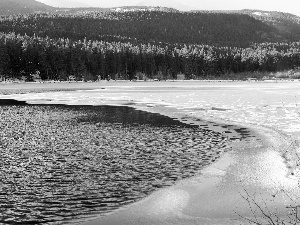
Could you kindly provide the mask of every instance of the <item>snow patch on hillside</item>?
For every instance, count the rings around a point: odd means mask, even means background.
[[[137,6],[158,6],[172,8],[182,11],[186,11],[195,10],[193,7],[181,4],[173,0],[163,0],[165,1],[157,0],[144,0],[137,4]]]
[[[254,15],[259,16],[269,16],[269,13],[263,12],[253,12]]]

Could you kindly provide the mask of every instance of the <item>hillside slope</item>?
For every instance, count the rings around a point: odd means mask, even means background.
[[[250,16],[276,28],[282,32],[285,33],[293,35],[299,35],[300,33],[300,17],[297,16],[289,13],[287,13],[272,11],[251,10],[245,9],[245,10],[238,11],[243,14],[246,14]]]
[[[76,40],[86,38],[92,40],[119,41],[130,41],[146,43],[152,42],[161,43],[196,44],[205,44],[223,46],[246,46],[253,42],[283,41],[286,38],[280,34],[277,29],[261,22],[247,15],[235,14],[226,14],[188,13],[172,12],[150,11],[129,11],[125,12],[109,11],[95,12],[89,14],[84,13],[76,14],[77,13],[53,15],[46,14],[38,16],[33,15],[25,18],[18,18],[14,20],[5,20],[0,23],[0,32],[13,32],[30,35],[37,34],[40,36],[56,38],[64,37]]]
[[[197,12],[200,13],[216,14],[220,13],[231,14],[240,14],[247,15],[275,28],[282,34],[286,36],[295,40],[295,39],[299,39],[300,35],[300,17],[289,13],[274,11],[253,10],[251,9],[245,9],[241,10],[214,10],[210,11],[198,10],[194,10],[190,12],[195,13]]]
[[[254,42],[260,43],[265,42],[282,42],[300,40],[300,18],[291,14],[278,12],[271,12],[255,10],[221,11],[200,11],[182,12],[172,8],[147,6],[133,6],[109,8],[55,8],[33,0],[0,0],[0,15],[6,15],[19,14],[19,18],[11,19],[4,19],[0,23],[0,32],[14,32],[22,34],[45,36],[56,38],[63,37],[73,39],[81,39],[85,38],[93,40],[118,41],[131,41],[146,43],[150,42],[165,43],[192,44],[204,44],[222,46],[246,46]],[[38,17],[33,15],[22,18],[22,14],[30,14],[38,12]]]
[[[32,13],[40,11],[44,12],[48,12],[54,10],[54,7],[52,7],[34,0],[0,0],[0,15],[22,14]]]
[[[85,7],[89,7],[91,6],[87,3],[77,2],[79,1],[73,0],[38,0],[38,1],[50,6],[64,8],[70,8]]]

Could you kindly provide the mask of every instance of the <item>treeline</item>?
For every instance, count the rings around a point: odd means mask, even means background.
[[[12,33],[4,34],[3,32],[0,36],[0,74],[12,78],[19,78],[23,76],[30,80],[31,75],[39,71],[42,79],[47,80],[67,80],[69,75],[74,75],[77,79],[94,80],[98,79],[100,74],[102,79],[110,78],[115,79],[155,78],[166,79],[171,79],[176,78],[178,74],[184,74],[187,79],[225,78],[232,74],[244,72],[266,72],[286,70],[300,67],[300,42],[286,43],[269,43],[255,44],[248,48],[226,47],[217,47],[206,45],[179,45],[171,44],[162,46],[149,44],[137,44],[117,42],[93,41],[85,39],[77,41],[62,38],[56,39],[44,38],[36,36],[31,37]]]
[[[35,34],[41,37],[50,37],[55,39],[62,38],[68,38],[74,41],[86,38],[92,40],[102,40],[110,42],[115,41],[125,41],[134,40],[138,43],[170,43],[203,44],[223,46],[238,46],[242,47],[249,46],[249,43],[259,42],[274,41],[286,39],[285,35],[281,33],[275,28],[253,18],[248,15],[220,13],[206,13],[202,12],[192,13],[152,11],[117,12],[111,11],[103,11],[78,15],[66,14],[37,14],[23,15],[11,17],[3,17],[0,23],[0,31],[5,33],[14,32],[19,34],[32,36]]]

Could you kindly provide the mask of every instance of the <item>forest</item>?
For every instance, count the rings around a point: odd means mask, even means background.
[[[294,69],[300,67],[300,42],[292,40],[276,41],[279,36],[271,37],[276,31],[264,24],[246,15],[238,15],[220,14],[214,15],[215,20],[206,13],[194,13],[188,16],[184,13],[168,12],[136,12],[122,13],[111,12],[100,14],[92,14],[83,16],[42,14],[36,14],[2,17],[0,23],[0,74],[5,78],[24,78],[29,81],[33,74],[39,74],[43,80],[68,80],[70,75],[74,76],[76,80],[119,79],[145,79],[149,78],[166,79],[176,79],[179,74],[183,74],[186,79],[232,79],[241,78],[240,74],[251,73],[251,76],[261,76],[261,74]],[[248,32],[244,32],[242,27],[246,25]],[[196,23],[201,17],[202,21]]]
[[[222,46],[235,46],[246,47],[252,42],[280,41],[285,40],[291,40],[293,38],[281,33],[273,27],[253,18],[248,15],[238,14],[216,13],[194,13],[151,11],[137,11],[120,13],[115,11],[92,11],[87,13],[63,14],[53,14],[45,13],[3,17],[0,23],[0,31],[5,33],[12,32],[19,34],[32,36],[35,34],[41,37],[60,38],[68,38],[72,40],[80,40],[86,38],[90,40],[117,41],[127,41],[139,43],[157,43],[204,44]]]

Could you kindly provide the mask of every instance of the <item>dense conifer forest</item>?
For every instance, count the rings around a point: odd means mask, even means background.
[[[0,21],[0,74],[5,78],[23,78],[30,80],[33,74],[39,73],[43,80],[68,80],[70,75],[79,80],[83,78],[87,80],[108,79],[144,79],[148,78],[169,79],[176,79],[179,74],[184,74],[185,79],[228,79],[241,78],[240,74],[253,73],[258,75],[267,72],[272,72],[288,70],[300,67],[300,42],[297,42],[295,37],[287,36],[275,28],[244,14],[212,13],[197,12],[191,13],[185,13],[173,11],[138,11],[125,12],[107,11],[91,11],[87,13],[66,14],[60,13],[47,13],[7,16],[1,16]]]

